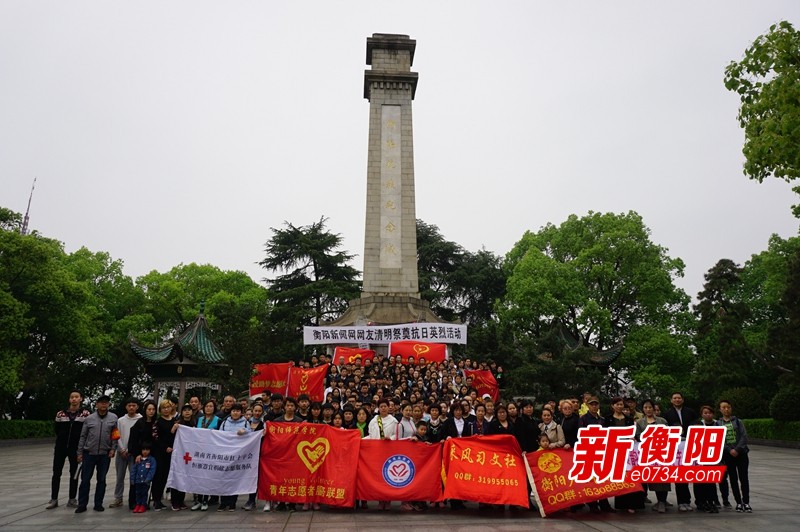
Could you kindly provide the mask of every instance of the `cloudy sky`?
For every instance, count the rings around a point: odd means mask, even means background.
[[[0,205],[23,213],[34,176],[38,179],[31,209],[31,228],[63,241],[69,252],[84,246],[125,261],[125,272],[134,277],[193,261],[246,272],[258,281],[267,274],[257,266],[272,226],[310,224],[324,215],[362,268],[365,196],[368,102],[362,98],[366,40],[372,33],[403,33],[418,41],[413,69],[420,75],[414,106],[417,217],[438,226],[445,237],[473,251],[483,248],[505,255],[524,233],[587,211],[641,213],[656,242],[686,262],[686,277],[677,282],[693,297],[702,286],[704,273],[721,257],[741,262],[765,248],[770,234],[796,236],[799,222],[789,212],[794,199],[788,184],[776,180],[759,184],[741,175],[743,135],[736,122],[738,99],[723,88],[723,68],[774,22],[784,19],[800,25],[800,3],[794,0],[724,1],[447,2],[363,2],[205,2],[64,2],[2,1],[0,11]]]

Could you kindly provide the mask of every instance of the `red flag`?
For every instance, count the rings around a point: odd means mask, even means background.
[[[260,395],[264,391],[271,393],[276,393],[285,394],[289,368],[293,366],[292,362],[285,363],[255,364],[250,383],[250,396]]]
[[[492,436],[475,436],[464,438],[452,438],[444,442],[443,461],[446,476],[444,498],[474,501],[492,504],[508,504],[528,507],[528,498],[525,467],[518,441],[511,435],[494,435]]]
[[[359,359],[363,362],[367,360],[373,360],[375,356],[375,350],[337,346],[334,352],[334,356],[333,360],[339,363],[355,363],[355,361]]]
[[[401,441],[375,440],[364,439],[361,443],[359,455],[356,489],[356,498],[360,500],[405,501],[439,501],[442,496],[441,471],[441,460],[442,444],[429,444],[405,440]]]
[[[309,369],[294,367],[290,368],[288,385],[286,395],[297,398],[301,394],[308,394],[311,401],[324,401],[325,378],[328,371],[329,367],[328,364]]]
[[[402,363],[407,364],[410,356],[414,357],[415,363],[419,363],[420,358],[424,358],[426,362],[441,362],[445,361],[447,351],[446,344],[428,343],[408,340],[410,341],[405,341],[393,342],[389,344],[389,352],[390,356],[394,357],[398,355],[402,356]]]
[[[500,398],[499,385],[490,370],[471,370],[465,369],[464,372],[466,377],[472,377],[473,380],[472,385],[481,397],[485,394],[489,394],[493,401],[497,402]]]
[[[258,489],[259,498],[283,502],[306,503],[321,503],[334,506],[353,507],[355,502],[356,469],[353,465],[353,453],[358,453],[361,440],[359,431],[338,429],[327,425],[302,423],[268,422],[261,448],[260,469]]]
[[[584,483],[574,483],[568,479],[569,472],[573,464],[573,451],[567,451],[560,449],[549,449],[526,454],[526,459],[530,469],[531,481],[541,514],[543,516],[574,505],[596,501],[601,499],[642,490],[641,484],[627,481],[622,483],[605,482],[599,483],[592,481]]]

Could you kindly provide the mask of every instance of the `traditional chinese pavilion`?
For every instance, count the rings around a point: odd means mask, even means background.
[[[211,369],[227,367],[224,356],[214,342],[204,314],[205,303],[202,301],[198,317],[188,327],[169,341],[159,346],[149,347],[141,345],[132,338],[131,348],[138,359],[145,365],[146,371],[154,380],[154,400],[158,403],[160,391],[177,390],[180,405],[184,404],[186,391],[195,388],[209,388],[213,390],[220,390],[220,384],[212,382]]]
[[[558,320],[554,320],[552,326],[556,330],[564,351],[569,351],[573,352],[582,349],[587,355],[581,360],[576,362],[576,366],[591,367],[596,367],[601,369],[607,371],[609,367],[620,355],[623,349],[624,345],[621,341],[608,349],[602,350],[589,343],[579,333],[577,336]],[[552,354],[548,352],[537,355],[540,360],[548,360],[552,358]]]

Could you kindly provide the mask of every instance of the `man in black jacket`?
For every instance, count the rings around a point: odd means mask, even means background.
[[[77,458],[77,450],[83,423],[90,414],[88,410],[80,408],[83,398],[81,391],[73,390],[69,396],[69,405],[67,409],[61,410],[56,414],[55,423],[56,442],[54,452],[52,484],[51,489],[51,499],[45,508],[52,509],[58,506],[58,497],[61,477],[65,460],[69,460],[70,468],[68,507],[77,507],[77,499],[78,481],[75,475],[78,463]]]
[[[681,392],[673,392],[671,399],[672,407],[664,413],[664,418],[670,426],[678,426],[682,428],[681,436],[685,441],[688,427],[697,423],[698,417],[695,411],[690,408],[684,406],[684,399]],[[676,483],[675,486],[676,495],[679,512],[685,512],[692,511],[691,502],[691,495],[688,483]]]

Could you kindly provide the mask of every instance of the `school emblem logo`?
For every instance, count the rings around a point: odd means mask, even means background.
[[[413,481],[415,474],[415,467],[413,461],[405,455],[395,455],[388,458],[383,465],[382,471],[385,482],[391,486],[397,488],[401,488],[405,487]]]

